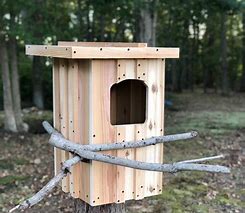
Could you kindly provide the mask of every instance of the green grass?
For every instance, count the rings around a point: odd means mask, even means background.
[[[18,182],[26,180],[29,178],[26,176],[19,176],[13,175],[9,175],[7,176],[1,177],[0,180],[0,185],[10,186],[15,184],[16,181],[20,181]]]
[[[179,122],[169,121],[169,123],[167,119],[165,126],[166,126],[166,132],[168,133],[185,132],[183,131],[197,130],[201,134],[207,134],[216,136],[220,136],[225,134],[229,134],[233,130],[245,128],[245,112],[232,112],[212,111],[214,112],[206,111],[200,111],[198,112],[184,112],[178,113],[176,120]]]
[[[6,169],[13,170],[15,165],[24,165],[29,163],[29,161],[23,158],[15,158],[13,159],[4,159],[0,160],[0,169]]]

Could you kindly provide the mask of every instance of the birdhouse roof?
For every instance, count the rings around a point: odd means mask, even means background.
[[[147,47],[147,44],[143,43],[125,43],[121,42],[117,43],[103,42],[59,42],[58,45],[26,45],[26,55],[42,56],[62,58],[77,59],[119,59],[124,58],[122,59],[145,58],[145,59],[152,58],[179,58],[179,48],[167,47],[169,48],[157,47]]]

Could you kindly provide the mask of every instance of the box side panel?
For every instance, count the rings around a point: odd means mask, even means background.
[[[153,59],[149,60],[145,60],[144,66],[146,66],[147,76],[145,80],[148,86],[147,109],[147,121],[145,125],[145,133],[144,137],[149,138],[155,136],[163,135],[164,103],[164,62],[160,59]],[[162,173],[156,172],[144,171],[145,178],[144,189],[144,197],[154,195],[161,193],[162,187]],[[163,144],[158,144],[154,146],[150,146],[146,148],[145,157],[145,162],[158,163],[163,163]]]
[[[59,68],[59,75],[60,95],[60,118],[61,130],[60,130],[62,134],[65,138],[68,138],[69,131],[68,116],[68,61],[65,59],[60,59]],[[62,190],[65,192],[69,192],[69,184],[70,186],[69,179],[69,174],[67,177],[63,178],[62,183]],[[69,152],[65,151],[61,151],[61,156],[62,162],[63,162],[69,159]]]
[[[68,60],[68,139],[74,142],[78,143],[79,141],[78,136],[79,132],[78,125],[78,106],[79,108],[78,101],[78,60]],[[74,198],[78,198],[79,196],[79,188],[80,164],[76,164],[71,168],[70,179],[70,193]],[[69,153],[69,157],[72,158],[73,154]]]
[[[81,144],[89,144],[92,138],[91,125],[92,112],[91,103],[92,96],[91,89],[91,60],[78,60],[78,74],[77,78],[78,86],[78,106],[76,118],[78,122],[78,125],[75,125],[75,136],[75,142],[76,140]],[[87,202],[87,203],[91,203],[91,190],[90,192],[91,184],[91,163],[80,162],[79,165],[80,168],[78,173],[77,173],[79,181],[79,198]]]
[[[59,71],[59,59],[55,59],[57,58],[53,59],[53,120],[54,126],[59,132],[60,130],[60,90]],[[54,148],[54,163],[55,175],[57,175],[60,170],[61,164],[61,150]]]
[[[91,77],[92,86],[91,84],[92,108],[92,136],[91,143],[94,144],[108,143],[112,143],[116,141],[116,128],[110,124],[110,88],[116,81],[116,60],[92,60]],[[106,203],[111,203],[115,202],[116,198],[116,194],[117,186],[116,187],[117,166],[93,161],[91,171],[91,182],[92,180],[91,190],[94,194],[91,194],[91,205],[98,205]],[[107,151],[106,154],[112,155],[116,156],[116,151]]]

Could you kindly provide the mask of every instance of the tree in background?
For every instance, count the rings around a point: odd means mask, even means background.
[[[146,0],[142,1],[135,1],[135,16],[137,19],[138,29],[136,37],[135,35],[137,41],[146,43],[150,46],[156,46],[156,31],[158,6],[158,0],[144,1]]]
[[[244,14],[244,2],[237,0],[206,0],[184,1],[178,0],[166,1],[152,0],[148,1],[128,0],[117,1],[113,0],[66,0],[62,1],[44,0],[26,0],[10,1],[2,0],[1,5],[1,46],[6,46],[7,56],[4,52],[0,55],[4,55],[8,63],[0,63],[5,72],[8,65],[12,98],[7,98],[13,102],[12,111],[17,115],[15,124],[22,123],[20,113],[20,100],[18,78],[18,73],[20,73],[22,100],[25,106],[35,105],[39,108],[52,107],[52,94],[51,75],[48,71],[51,67],[51,62],[47,59],[41,59],[37,57],[31,58],[24,56],[24,43],[43,44],[55,44],[59,40],[100,41],[139,41],[146,42],[150,45],[180,47],[180,60],[173,60],[167,63],[166,72],[166,86],[173,91],[180,92],[187,89],[191,91],[197,86],[203,87],[204,93],[211,89],[225,93],[230,90],[239,91],[244,91],[245,72],[244,65],[244,37]],[[5,91],[8,86],[8,81],[3,80]],[[33,100],[30,104],[30,91],[32,91]],[[2,77],[9,76],[4,72]],[[6,100],[7,94],[3,94]]]
[[[18,62],[17,51],[17,42],[16,38],[20,32],[18,31],[19,27],[20,8],[17,6],[23,2],[21,0],[17,2],[10,0],[8,1],[2,1],[1,4],[0,14],[2,18],[1,17],[0,41],[0,58],[2,70],[3,88],[4,105],[5,119],[5,129],[11,131],[15,132],[20,131],[28,131],[28,126],[22,121],[21,106],[21,102],[19,80]],[[11,75],[10,72],[10,67],[11,69]]]
[[[242,17],[243,28],[242,41],[242,58],[243,70],[241,80],[240,90],[241,92],[245,92],[245,2],[244,5]]]

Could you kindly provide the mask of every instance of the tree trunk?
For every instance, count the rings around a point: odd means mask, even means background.
[[[156,0],[154,0],[150,2],[144,1],[143,5],[140,6],[140,14],[139,27],[140,31],[139,35],[140,39],[140,42],[147,42],[149,46],[155,46],[156,44],[156,31],[157,15],[157,11],[156,9],[158,1]]]
[[[41,58],[36,56],[34,56],[33,61],[32,73],[33,75],[33,101],[34,105],[40,109],[44,109],[43,88],[42,81],[43,81],[42,76],[43,76],[42,69],[42,65]]]
[[[228,73],[227,55],[227,47],[226,30],[226,25],[227,15],[225,11],[223,11],[221,17],[221,62],[222,80],[222,95],[228,95],[229,91]]]
[[[27,131],[26,127],[27,127],[25,123],[25,126],[22,119],[21,104],[20,88],[19,81],[18,65],[17,58],[17,54],[16,47],[17,49],[16,39],[11,39],[10,42],[10,49],[11,61],[12,79],[11,77],[12,83],[12,94],[14,98],[13,99],[13,107],[15,115],[16,124],[18,131]]]
[[[81,37],[82,39],[84,35],[83,34],[83,28],[82,23],[83,25],[83,19],[82,19],[83,17],[82,10],[81,6],[82,4],[81,0],[77,0],[77,10],[78,26],[78,30],[77,34],[78,32],[77,37],[79,42],[81,39]]]
[[[240,89],[241,92],[245,92],[245,12],[243,12],[243,35],[242,42],[243,40],[242,44],[243,42],[242,56],[243,70],[241,82]]]
[[[11,89],[10,75],[9,70],[9,66],[8,55],[5,41],[3,40],[4,41],[0,41],[0,61],[2,69],[3,92],[4,111],[5,115],[4,122],[4,126],[5,130],[15,132],[17,132],[17,129],[15,117],[13,107],[13,101]]]
[[[125,205],[124,203],[118,204],[112,204],[97,206],[93,207],[83,201],[79,199],[75,199],[74,203],[75,205],[74,209],[75,209],[74,213],[125,213],[126,211]]]

